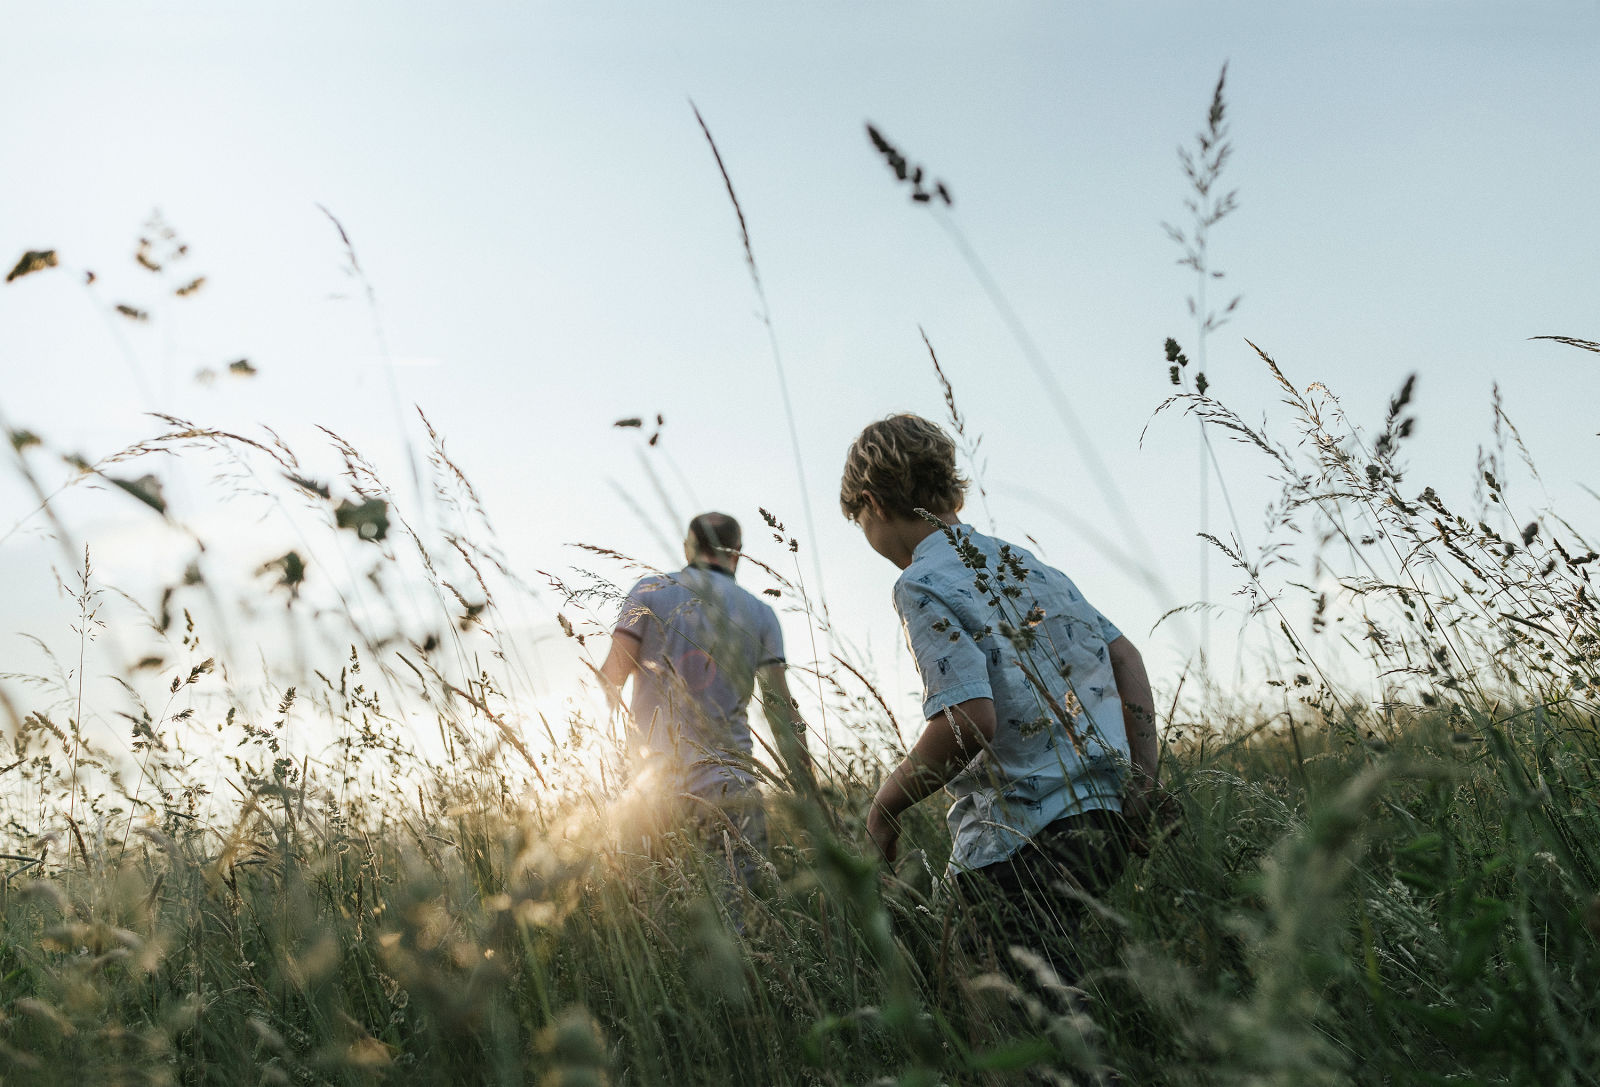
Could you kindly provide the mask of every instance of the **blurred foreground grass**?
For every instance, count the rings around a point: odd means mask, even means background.
[[[529,687],[496,592],[535,596],[508,568],[476,494],[429,425],[427,516],[406,509],[354,446],[330,434],[341,471],[325,483],[271,432],[250,438],[167,417],[163,434],[92,463],[10,428],[10,445],[53,536],[70,539],[42,473],[53,457],[118,500],[137,499],[193,557],[150,609],[97,583],[89,551],[68,590],[79,661],[52,676],[0,676],[0,1083],[914,1084],[1007,1082],[1161,1084],[1588,1084],[1600,1080],[1600,734],[1600,620],[1590,576],[1598,554],[1553,510],[1513,512],[1507,476],[1527,451],[1496,398],[1493,445],[1479,459],[1470,516],[1404,479],[1413,382],[1407,380],[1375,435],[1356,427],[1323,385],[1296,386],[1263,354],[1298,440],[1282,445],[1198,388],[1166,403],[1258,452],[1281,489],[1259,547],[1213,541],[1240,574],[1243,632],[1274,666],[1260,690],[1170,694],[1163,773],[1184,818],[1091,912],[1075,941],[1087,970],[1068,984],[1024,952],[964,953],[960,930],[984,919],[954,911],[936,882],[949,842],[932,804],[914,813],[897,879],[867,860],[861,817],[887,756],[905,743],[859,661],[815,665],[831,719],[820,792],[769,779],[773,870],[732,931],[711,882],[718,859],[670,832],[640,844],[649,809],[602,774],[611,726],[573,711],[563,729],[518,699]],[[286,511],[302,543],[258,569],[204,543],[166,503],[160,477],[127,466],[176,463],[209,465],[230,498]],[[133,642],[113,706],[83,687],[84,647],[104,633]],[[555,616],[570,639],[604,626],[613,589],[593,576],[576,586],[550,580],[569,610],[600,615],[592,626]],[[553,752],[591,773],[578,788],[554,778]],[[270,662],[261,616],[281,625]],[[117,721],[127,752],[110,750],[107,721]]]
[[[774,880],[746,909],[745,935],[731,934],[707,895],[708,859],[684,840],[646,857],[576,805],[538,818],[465,782],[437,782],[414,811],[375,812],[359,826],[332,816],[313,785],[261,789],[225,835],[180,819],[137,830],[129,842],[69,834],[23,875],[7,878],[0,904],[0,1065],[7,1083],[950,1083],[995,1081],[1026,1067],[1044,1082],[1100,1082],[1114,1068],[1126,1083],[1587,1083],[1600,1063],[1597,975],[1600,741],[1591,718],[1571,713],[1456,706],[1398,714],[1380,733],[1330,726],[1298,737],[1265,730],[1240,740],[1216,731],[1169,753],[1167,771],[1185,812],[1182,830],[1135,864],[1081,933],[1093,969],[1071,989],[1046,976],[1017,987],[1029,964],[974,961],[958,952],[951,930],[975,920],[951,911],[914,871],[885,890],[853,833],[868,781],[844,781],[812,802],[774,793]],[[944,849],[943,828],[924,820],[912,836],[930,858]]]

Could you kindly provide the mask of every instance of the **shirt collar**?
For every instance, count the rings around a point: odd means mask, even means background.
[[[946,534],[943,530],[936,529],[917,544],[912,553],[913,560],[930,557],[936,553],[939,548],[950,548],[950,542]],[[965,523],[959,523],[950,526],[959,539],[970,536],[973,532],[972,527]]]

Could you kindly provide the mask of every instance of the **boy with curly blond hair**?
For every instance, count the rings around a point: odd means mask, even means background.
[[[866,830],[887,862],[896,859],[901,813],[942,788],[955,797],[947,817],[953,844],[948,870],[960,901],[988,909],[1007,941],[1069,949],[1084,898],[1104,893],[1122,871],[1133,836],[1129,824],[1141,825],[1155,797],[1158,749],[1152,693],[1139,650],[1083,597],[1069,577],[1019,546],[979,532],[959,519],[968,483],[957,470],[955,445],[939,426],[914,414],[898,414],[866,426],[848,451],[839,495],[844,515],[861,527],[870,546],[902,571],[894,586],[894,601],[922,679],[925,728],[907,756],[882,784],[871,804]]]

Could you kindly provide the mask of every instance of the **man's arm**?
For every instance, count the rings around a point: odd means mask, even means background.
[[[991,698],[976,698],[957,704],[929,719],[923,732],[907,756],[881,785],[869,809],[867,828],[869,836],[887,862],[892,864],[896,856],[899,833],[898,818],[905,810],[941,789],[983,750],[993,738],[996,727],[994,704]]]
[[[626,631],[614,631],[608,653],[599,670],[609,705],[615,707],[621,704],[622,687],[638,667],[638,656],[642,641],[639,636]]]
[[[814,784],[814,770],[806,740],[806,724],[799,714],[796,703],[787,684],[785,664],[779,660],[760,666],[757,673],[763,711],[777,745],[779,753],[792,780]]]
[[[1124,796],[1124,804],[1130,818],[1137,822],[1148,814],[1148,804],[1158,784],[1159,749],[1153,695],[1142,657],[1134,645],[1125,637],[1119,637],[1109,644],[1110,661],[1117,690],[1122,701],[1124,721],[1130,752],[1132,776]]]

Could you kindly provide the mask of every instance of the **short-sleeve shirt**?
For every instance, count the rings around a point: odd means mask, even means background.
[[[785,660],[779,618],[770,606],[738,585],[732,576],[719,568],[695,565],[678,572],[644,577],[629,593],[615,630],[636,635],[641,641],[631,706],[636,731],[632,739],[636,754],[670,771],[679,787],[691,793],[754,788],[754,779],[747,768],[753,750],[747,712],[758,668]]]
[[[1097,808],[1119,811],[1123,768],[1128,765],[1129,747],[1108,647],[1121,633],[1083,597],[1071,579],[1026,550],[958,524],[950,534],[935,532],[920,542],[894,588],[894,601],[923,682],[923,717],[931,719],[957,704],[975,698],[993,699],[996,724],[994,739],[946,787],[956,799],[947,815],[953,843],[951,871],[973,870],[1006,859],[1034,834],[1056,820]]]

